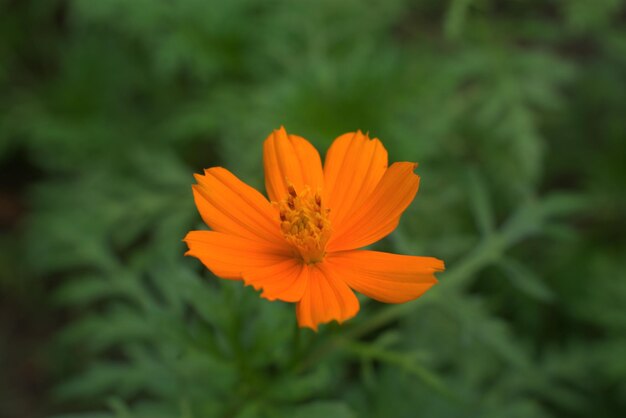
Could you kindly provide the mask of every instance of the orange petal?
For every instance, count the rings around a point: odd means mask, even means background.
[[[256,290],[263,289],[261,296],[270,300],[281,300],[287,302],[296,302],[301,300],[309,281],[309,269],[305,267],[303,263],[294,257],[269,266],[257,268],[252,268],[243,274],[245,285],[252,285]]]
[[[279,216],[277,212],[262,194],[244,183],[226,169],[219,167],[215,167],[205,170],[205,175],[196,175],[197,185],[193,185],[194,198],[198,209],[205,223],[214,231],[226,233],[249,239],[258,239],[279,244],[284,242],[279,225]]]
[[[377,139],[370,140],[368,136],[359,131],[355,133],[347,133],[337,138],[330,147],[325,158],[324,170],[326,207],[330,208],[330,219],[333,224],[339,225],[353,213],[365,200],[374,189],[384,174],[387,167],[387,152],[381,142]]]
[[[296,312],[299,326],[311,328],[316,331],[319,323],[325,323],[335,320],[340,323],[355,316],[359,309],[359,303],[354,293],[346,284],[332,269],[322,263],[312,265],[303,265],[309,274],[309,281],[301,300],[297,303]]]
[[[193,256],[197,258],[218,277],[229,279],[241,279],[247,271],[261,268],[278,264],[292,256],[291,250],[285,246],[279,246],[258,240],[253,240],[213,231],[190,231],[184,239],[190,249],[185,255]]]
[[[419,178],[414,172],[416,163],[400,162],[391,165],[387,170],[376,187],[363,204],[348,218],[339,224],[333,223],[333,232],[326,249],[330,252],[360,248],[376,242],[390,233],[397,227],[401,215],[411,202],[417,192],[419,185]]]
[[[268,136],[264,144],[264,165],[266,189],[270,200],[279,201],[286,197],[288,184],[292,184],[298,193],[307,184],[314,192],[323,188],[324,181],[320,156],[316,149],[304,138],[294,135],[288,135],[285,129],[282,127]]]
[[[346,251],[327,255],[326,262],[351,288],[371,298],[382,302],[393,303],[401,303],[416,299],[438,281],[433,274],[444,270],[444,262],[432,257],[422,257],[402,255],[371,251]]]

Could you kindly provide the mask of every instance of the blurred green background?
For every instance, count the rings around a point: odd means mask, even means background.
[[[237,1],[177,0],[0,0],[0,416],[8,418],[61,417],[87,418],[424,417],[623,417],[626,413],[626,97],[626,3],[619,0],[299,0]],[[358,128],[382,139],[393,160],[419,161],[422,189],[395,232],[375,247],[382,250],[443,258],[449,268],[425,297],[405,305],[386,305],[363,299],[361,313],[343,326],[325,325],[318,334],[296,328],[293,305],[262,301],[251,288],[214,278],[195,259],[183,258],[185,232],[202,226],[191,197],[192,173],[220,164],[257,187],[262,187],[262,140],[279,125],[312,141],[323,153],[335,136]]]

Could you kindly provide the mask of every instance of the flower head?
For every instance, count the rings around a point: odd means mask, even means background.
[[[317,330],[318,324],[334,320],[342,322],[353,317],[360,309],[354,290],[379,301],[390,303],[402,303],[419,297],[436,282],[434,273],[444,269],[444,263],[436,258],[401,255],[359,249],[380,240],[395,229],[403,212],[411,202],[418,190],[419,178],[414,172],[416,163],[398,162],[388,167],[386,151],[381,142],[359,132],[345,134],[337,138],[328,150],[323,167],[317,150],[304,138],[288,134],[282,127],[269,135],[264,144],[265,184],[269,200],[225,169],[218,166],[205,170],[204,175],[196,175],[197,184],[193,186],[195,203],[210,231],[192,231],[184,238],[190,250],[186,254],[196,257],[217,276],[226,279],[242,280],[261,292],[264,298],[296,303],[296,312],[299,325]]]

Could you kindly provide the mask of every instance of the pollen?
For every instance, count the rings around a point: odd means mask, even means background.
[[[288,195],[278,204],[279,208],[281,231],[286,240],[296,248],[305,264],[313,264],[322,260],[325,254],[326,244],[330,236],[331,229],[328,217],[329,209],[325,209],[319,192],[313,192],[310,187],[306,185],[298,194],[293,186],[288,185]]]

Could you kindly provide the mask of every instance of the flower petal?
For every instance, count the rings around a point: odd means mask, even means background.
[[[184,239],[189,248],[185,255],[196,257],[210,270],[218,277],[229,279],[241,279],[246,272],[253,269],[257,269],[278,264],[293,256],[289,247],[273,245],[271,243],[239,237],[215,231],[190,231]]]
[[[329,267],[333,269],[351,288],[371,298],[382,302],[393,303],[402,303],[418,298],[438,281],[433,274],[444,270],[444,262],[436,258],[401,255],[372,251],[346,251],[327,255],[326,261]]]
[[[298,193],[307,184],[313,192],[323,189],[324,180],[320,156],[316,149],[304,138],[294,135],[288,135],[285,129],[282,127],[269,135],[264,144],[264,163],[266,190],[271,201],[279,201],[286,197],[288,184],[292,184]]]
[[[309,278],[308,284],[301,300],[297,303],[296,312],[299,326],[311,328],[316,331],[319,323],[325,323],[335,320],[340,323],[355,316],[359,309],[359,303],[353,291],[327,266],[322,263],[312,265],[303,265],[308,270]]]
[[[326,207],[330,208],[330,219],[333,224],[340,225],[363,203],[374,189],[384,174],[387,167],[387,152],[381,142],[377,138],[370,140],[368,136],[359,131],[342,135],[335,140],[327,152],[324,167]]]
[[[299,260],[293,257],[267,267],[253,268],[243,274],[245,285],[252,285],[256,290],[263,289],[262,297],[271,300],[281,300],[287,302],[297,302],[301,300],[309,282],[309,269]]]
[[[361,248],[377,241],[389,234],[397,227],[401,215],[411,202],[417,192],[419,185],[419,178],[414,172],[416,163],[400,162],[390,165],[378,184],[363,204],[349,217],[340,224],[333,224],[333,233],[327,245],[327,251],[331,252]]]
[[[205,170],[205,175],[194,175],[199,184],[193,186],[194,198],[198,209],[205,223],[214,231],[226,233],[249,239],[258,239],[279,244],[285,242],[280,232],[278,213],[261,193],[244,183],[225,168],[217,167]]]

